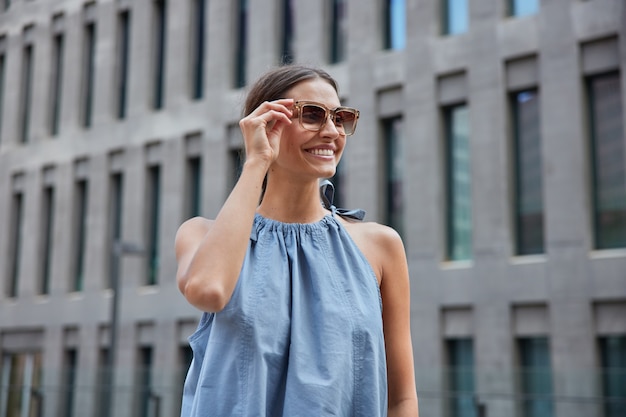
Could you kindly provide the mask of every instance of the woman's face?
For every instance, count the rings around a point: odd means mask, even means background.
[[[337,129],[330,116],[319,132],[308,130],[301,125],[298,117],[293,117],[291,125],[286,126],[281,137],[279,155],[275,163],[277,167],[288,171],[291,176],[297,176],[321,178],[329,178],[333,176],[344,149],[347,136]],[[340,101],[334,88],[325,80],[317,78],[299,83],[286,93],[286,98],[291,98],[297,101],[314,102],[332,110],[340,106]]]

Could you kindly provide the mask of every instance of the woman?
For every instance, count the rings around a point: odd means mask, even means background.
[[[398,234],[387,226],[353,220],[359,213],[342,211],[332,206],[330,192],[320,194],[320,179],[333,177],[348,137],[354,132],[359,115],[357,110],[340,106],[336,82],[322,69],[293,65],[270,70],[250,88],[240,126],[245,140],[246,158],[240,178],[214,221],[195,217],[181,225],[176,237],[177,283],[188,302],[205,312],[195,333],[189,339],[195,355],[185,382],[182,413],[183,417],[246,416],[418,416],[410,331],[409,275],[403,244]]]

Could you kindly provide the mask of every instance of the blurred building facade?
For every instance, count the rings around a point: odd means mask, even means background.
[[[174,236],[180,223],[196,214],[214,218],[237,177],[242,141],[238,126],[246,84],[268,68],[288,61],[322,65],[339,80],[342,101],[362,110],[358,130],[349,143],[335,179],[341,206],[366,208],[369,220],[393,225],[404,237],[410,267],[414,356],[422,416],[617,417],[626,414],[626,4],[621,0],[454,0],[99,0],[4,0],[0,6],[0,416],[161,416],[178,414],[183,377],[191,354],[186,339],[194,330],[200,313],[186,304],[175,284]],[[114,301],[118,302],[118,332],[110,332]],[[111,339],[116,340],[114,374],[109,367]],[[140,256],[124,250],[133,245],[143,247]]]

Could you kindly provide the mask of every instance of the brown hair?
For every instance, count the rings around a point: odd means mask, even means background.
[[[283,98],[288,91],[298,83],[316,78],[320,78],[326,81],[338,92],[338,87],[336,81],[325,71],[319,68],[292,64],[275,68],[265,73],[251,86],[244,104],[244,116],[248,115],[261,104],[266,101],[271,101]]]

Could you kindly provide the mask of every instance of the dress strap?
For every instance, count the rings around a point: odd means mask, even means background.
[[[341,216],[361,221],[364,219],[366,212],[361,209],[348,209],[338,208],[333,205],[335,189],[333,184],[328,180],[323,180],[320,184],[320,194],[323,206],[331,211],[333,215],[337,214]]]

